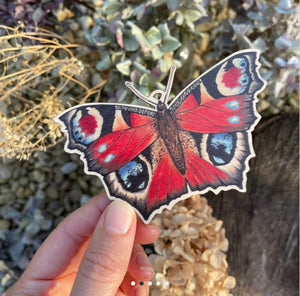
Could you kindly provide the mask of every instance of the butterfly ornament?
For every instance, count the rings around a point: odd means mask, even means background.
[[[129,81],[124,84],[138,97],[152,107],[148,107],[110,103],[92,103],[75,106],[58,115],[55,120],[62,125],[62,130],[67,136],[65,150],[70,153],[78,153],[84,163],[85,173],[98,176],[102,180],[110,200],[119,198],[131,204],[145,223],[149,223],[155,215],[165,208],[171,209],[175,203],[188,197],[193,193],[204,193],[210,190],[217,194],[221,190],[235,189],[242,192],[246,192],[246,174],[249,170],[248,160],[254,156],[251,133],[260,118],[256,110],[257,94],[264,89],[265,83],[259,74],[259,52],[255,50],[245,50],[235,53],[219,63],[189,84],[168,105],[168,101],[175,72],[175,65],[171,67],[166,90],[155,90],[148,97],[139,92]]]

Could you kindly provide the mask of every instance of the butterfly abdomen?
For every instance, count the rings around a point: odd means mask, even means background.
[[[175,165],[181,174],[185,176],[186,168],[184,156],[182,145],[180,140],[179,131],[179,127],[177,123],[172,116],[169,111],[164,104],[158,104],[158,113],[157,122],[158,130],[159,134],[164,141],[170,155]]]

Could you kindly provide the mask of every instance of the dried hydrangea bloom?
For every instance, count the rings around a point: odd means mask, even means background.
[[[165,211],[153,221],[159,226],[162,231],[160,236],[154,244],[155,250],[158,255],[149,255],[155,271],[154,282],[160,284],[155,284],[150,287],[152,296],[182,295],[205,296],[230,296],[230,290],[235,287],[235,278],[227,274],[227,268],[228,266],[225,253],[228,249],[228,241],[225,236],[225,230],[222,226],[222,221],[218,220],[212,216],[212,210],[204,197],[197,195],[179,203],[170,211]]]

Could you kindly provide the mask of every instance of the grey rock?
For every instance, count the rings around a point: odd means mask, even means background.
[[[19,183],[24,186],[28,184],[29,182],[29,178],[27,177],[22,177],[19,179]]]
[[[34,192],[37,190],[37,185],[34,183],[30,183],[28,186],[31,191]]]
[[[9,248],[8,251],[10,255],[14,261],[18,261],[20,259],[22,252],[23,254],[24,246],[24,242],[21,240],[18,241]]]
[[[87,183],[83,178],[79,177],[78,180],[77,179],[79,185],[81,189],[86,190],[88,189],[88,184]]]
[[[24,187],[19,187],[17,190],[16,194],[18,198],[25,198],[26,196],[26,192]]]
[[[52,185],[48,187],[47,188],[46,190],[46,194],[49,198],[53,199],[57,199],[59,196],[58,190],[53,186]]]
[[[41,189],[42,190],[46,188],[48,184],[49,183],[45,181],[38,184],[38,189]]]
[[[60,172],[62,171],[56,171],[54,176],[54,180],[56,184],[61,184],[63,181],[64,177],[62,173]]]
[[[84,205],[85,204],[89,201],[91,197],[87,195],[82,195],[80,198],[80,205]]]
[[[18,179],[21,175],[22,171],[21,173],[21,168],[20,167],[16,167],[13,171],[12,176],[13,179]]]
[[[12,173],[13,171],[12,167],[6,166],[4,164],[0,164],[0,180],[8,180],[12,177]]]
[[[43,171],[39,170],[34,170],[32,174],[33,180],[38,183],[41,183],[45,181],[46,177],[45,173]]]
[[[36,191],[35,197],[38,199],[45,199],[46,197],[46,195],[44,191],[39,189],[39,190]]]
[[[11,224],[12,223],[8,220],[2,220],[1,218],[0,223],[0,230],[2,230],[9,229],[9,228]]]
[[[78,167],[78,164],[74,162],[68,162],[64,164],[61,168],[61,170],[62,174],[66,175],[70,174],[75,171]]]
[[[27,225],[25,231],[24,237],[25,243],[30,243],[30,242],[34,236],[38,233],[39,233],[40,229],[39,225],[33,221]]]
[[[17,210],[10,206],[7,205],[3,206],[0,210],[0,216],[1,216],[5,219],[12,219],[19,218],[21,215],[21,213],[17,211]]]
[[[0,206],[4,205],[11,204],[13,203],[15,199],[13,195],[8,193],[5,194],[1,193],[0,196]]]

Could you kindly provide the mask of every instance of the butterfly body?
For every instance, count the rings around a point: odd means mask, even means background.
[[[184,175],[186,170],[183,150],[180,138],[179,128],[180,128],[176,121],[172,116],[165,104],[159,102],[157,109],[158,113],[157,118],[157,122],[158,132],[161,138],[163,139],[167,149],[176,167],[181,174]]]
[[[258,74],[258,52],[254,50],[245,50],[234,54],[221,62],[192,82],[168,105],[167,101],[176,68],[172,68],[166,91],[156,90],[148,98],[137,91],[130,83],[126,84],[135,94],[154,108],[104,103],[79,105],[65,111],[56,119],[61,125],[68,138],[65,148],[67,152],[80,154],[85,166],[85,172],[96,175],[101,178],[111,199],[120,198],[134,206],[142,219],[147,223],[164,208],[170,209],[177,201],[188,197],[191,192],[203,193],[209,190],[217,193],[221,190],[236,189],[244,192],[246,188],[246,174],[249,169],[248,162],[254,155],[251,139],[251,132],[260,118],[255,108],[256,94],[264,88],[264,82]],[[159,100],[155,99],[159,93]]]

